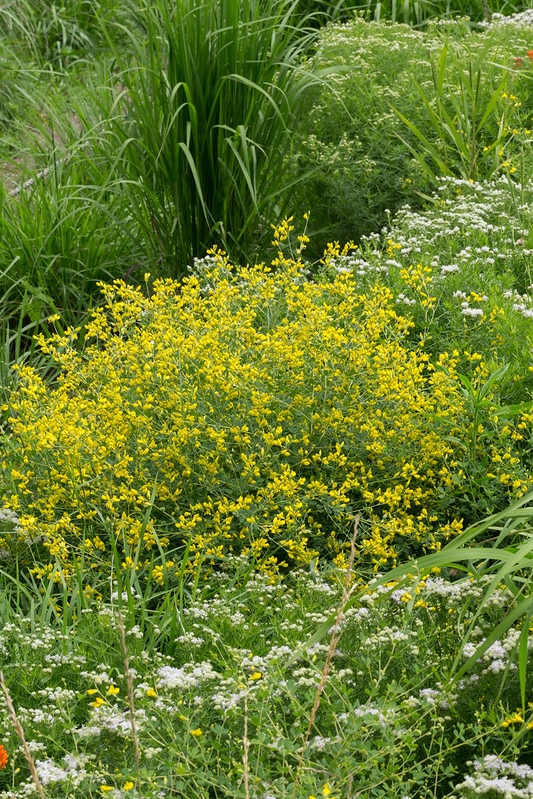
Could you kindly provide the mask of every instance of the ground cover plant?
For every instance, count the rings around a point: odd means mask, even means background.
[[[175,617],[166,654],[146,646],[140,626],[127,627],[125,646],[134,683],[131,715],[120,639],[118,594],[111,606],[91,602],[74,627],[58,637],[47,624],[14,615],[3,625],[1,657],[6,681],[25,664],[23,681],[11,683],[12,697],[46,796],[250,796],[450,796],[463,777],[480,773],[467,763],[481,753],[500,752],[512,775],[527,777],[529,767],[512,765],[516,758],[525,754],[533,716],[530,708],[521,712],[516,671],[511,655],[516,637],[512,631],[490,649],[474,671],[452,688],[440,683],[457,652],[465,659],[470,650],[461,644],[461,629],[475,616],[479,638],[513,601],[506,590],[497,591],[481,617],[475,615],[484,584],[452,582],[438,575],[395,591],[368,589],[343,619],[341,643],[334,653],[315,723],[306,738],[307,720],[311,714],[328,651],[328,641],[306,648],[307,637],[339,604],[341,589],[337,580],[296,570],[285,583],[273,585],[266,576],[252,575],[236,595],[230,571],[216,574],[208,592],[190,599],[180,622]],[[12,757],[1,777],[6,797],[32,794],[32,783],[12,730],[2,741]],[[8,710],[2,709],[3,730],[11,728]],[[130,594],[136,610],[143,599]],[[427,671],[428,659],[439,665]],[[126,600],[120,612],[128,615]]]
[[[0,54],[9,58],[24,100],[18,109],[10,82],[0,82],[4,153],[16,159],[4,177],[0,244],[3,336],[0,477],[0,797],[70,797],[325,799],[501,799],[533,796],[531,653],[533,298],[531,219],[530,95],[532,38],[528,28],[481,10],[486,26],[448,22],[452,9],[409,4],[366,10],[417,23],[438,10],[444,22],[419,30],[347,19],[345,3],[243,4],[252,16],[237,20],[235,4],[184,5],[180,30],[170,4],[68,3],[43,7],[34,1],[3,6]],[[187,96],[194,75],[206,79],[205,47],[211,42],[214,71],[251,44],[228,34],[253,31],[271,42],[259,59],[271,72],[221,71],[224,114],[189,138],[178,131],[182,111],[192,126],[202,95]],[[292,132],[295,104],[279,126],[275,166],[253,125],[284,109],[278,85],[288,66],[298,99],[307,98],[301,128]],[[207,199],[199,151],[216,139],[218,157],[205,174],[234,175]],[[181,198],[172,168],[172,142],[191,156]],[[185,199],[197,203],[191,219],[207,225],[196,241],[179,219]],[[170,63],[174,45],[189,43],[196,56]],[[347,22],[317,33],[326,12]],[[237,112],[251,98],[248,117],[241,130]],[[281,166],[296,186],[281,192]],[[340,240],[335,214],[351,220]],[[223,224],[219,201],[236,215]],[[319,77],[313,92],[297,93]],[[285,203],[295,216],[282,219]]]

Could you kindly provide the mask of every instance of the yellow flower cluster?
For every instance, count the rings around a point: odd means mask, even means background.
[[[381,284],[362,292],[349,272],[316,283],[307,279],[302,262],[278,254],[275,270],[268,266],[232,267],[224,253],[213,250],[199,273],[181,283],[157,279],[147,292],[119,281],[102,287],[106,305],[94,312],[80,347],[76,329],[39,343],[58,365],[59,376],[51,388],[32,368],[20,366],[18,385],[10,400],[9,437],[12,446],[2,459],[4,504],[19,512],[23,540],[39,541],[41,566],[32,563],[37,577],[67,579],[75,562],[82,563],[84,571],[97,570],[116,547],[123,569],[142,570],[159,585],[185,570],[205,572],[229,555],[245,554],[269,575],[323,556],[342,565],[355,513],[364,512],[359,543],[361,558],[376,565],[440,547],[443,540],[461,531],[461,520],[449,516],[442,498],[453,483],[455,420],[465,416],[465,398],[450,363],[432,365],[420,344],[407,341],[411,323],[396,312],[392,291]],[[411,277],[422,283],[426,275],[416,268]],[[276,234],[277,244],[289,234],[285,228]]]

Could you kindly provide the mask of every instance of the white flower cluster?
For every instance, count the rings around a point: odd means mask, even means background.
[[[472,764],[474,768],[474,774],[465,777],[464,781],[455,787],[455,791],[459,792],[458,797],[475,795],[482,796],[501,797],[501,799],[531,799],[533,795],[533,770],[527,764],[518,764],[514,762],[507,762],[494,755],[489,755],[484,757],[482,761],[475,760]]]
[[[533,318],[533,296],[522,294],[514,290],[509,290],[504,293],[504,297],[512,301],[512,310],[519,313],[526,318]]]
[[[18,530],[20,526],[18,516],[14,510],[7,508],[0,508],[0,523],[6,523],[12,525]]]
[[[499,26],[503,25],[526,26],[533,26],[533,9],[526,9],[526,10],[507,16],[497,12],[493,13],[490,23],[485,23],[486,25]]]
[[[197,687],[202,681],[219,679],[220,675],[215,671],[210,663],[204,661],[197,665],[191,664],[187,664],[182,668],[177,668],[169,666],[163,666],[158,671],[158,687],[162,688],[183,690]]]
[[[88,775],[86,766],[91,759],[89,756],[75,755],[68,753],[63,759],[63,766],[58,766],[52,759],[36,760],[35,763],[40,782],[45,786],[60,782],[68,781],[74,787],[80,784]]]
[[[520,635],[520,631],[515,629],[510,629],[504,639],[495,641],[484,653],[479,662],[486,665],[482,672],[483,674],[504,672],[507,669],[516,669],[516,664],[510,659],[510,655],[516,648]],[[464,658],[469,658],[475,653],[479,645],[469,642],[463,646],[462,653]],[[483,638],[479,644],[483,643]]]
[[[363,718],[367,723],[373,719],[380,727],[384,729],[396,718],[397,712],[394,708],[380,708],[370,704],[371,705],[361,705],[355,708],[354,707],[353,715],[357,718]]]

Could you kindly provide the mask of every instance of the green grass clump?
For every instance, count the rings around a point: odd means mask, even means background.
[[[62,3],[46,2],[46,0],[11,0],[2,5],[0,12],[0,25],[2,29],[2,39],[8,43],[16,46],[21,55],[33,61],[46,69],[65,69],[82,60],[95,59],[105,47],[105,39],[102,24],[110,20],[124,19],[130,8],[130,3],[113,0],[66,0]]]
[[[115,44],[115,29],[122,38],[125,28],[108,26],[108,35],[119,66],[124,89],[121,115],[112,119],[106,151],[123,153],[117,171],[129,193],[132,212],[145,237],[147,249],[160,270],[169,276],[182,276],[194,256],[200,256],[215,242],[235,253],[246,253],[246,257],[268,238],[270,221],[281,213],[294,179],[285,161],[291,130],[298,114],[302,89],[315,79],[313,75],[299,68],[299,59],[314,33],[308,31],[295,3],[288,0],[211,1],[200,3],[185,0],[179,4],[160,0],[140,5],[126,50]]]

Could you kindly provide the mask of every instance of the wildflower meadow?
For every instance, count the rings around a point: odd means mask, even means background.
[[[533,12],[520,2],[343,2],[260,0],[68,0],[60,6],[33,0],[10,0],[0,13],[0,799],[475,799],[533,798],[533,151]]]

